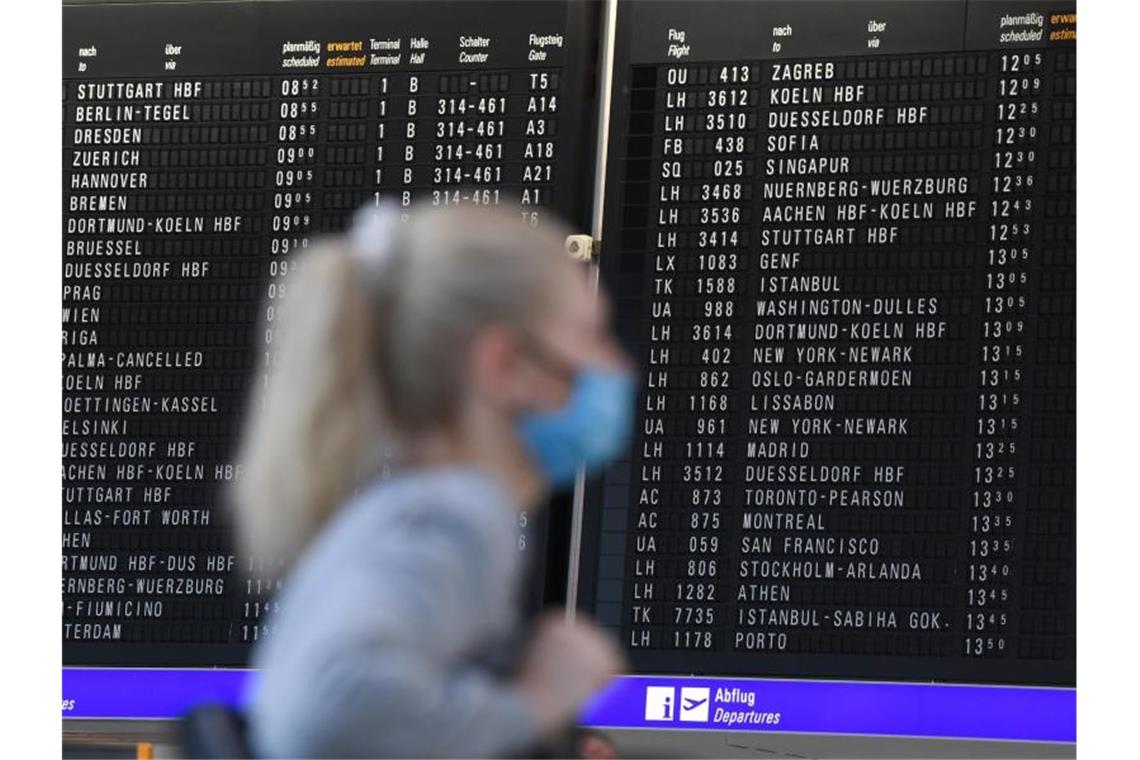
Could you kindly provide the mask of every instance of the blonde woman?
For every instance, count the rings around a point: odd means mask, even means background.
[[[594,469],[623,451],[630,433],[634,385],[626,359],[609,330],[605,302],[592,289],[586,271],[564,257],[560,228],[523,226],[515,214],[496,210],[415,208],[403,223],[392,209],[364,214],[350,236],[328,240],[299,259],[274,345],[276,363],[265,394],[249,420],[243,445],[245,473],[235,494],[241,535],[253,556],[285,558],[289,570],[270,633],[257,646],[250,715],[252,745],[263,756],[496,756],[525,754],[572,723],[582,703],[622,665],[614,644],[592,625],[548,617],[519,654],[518,672],[505,678],[483,665],[486,653],[520,634],[515,592],[519,585],[518,511],[539,509],[551,489],[569,486],[580,463]]]

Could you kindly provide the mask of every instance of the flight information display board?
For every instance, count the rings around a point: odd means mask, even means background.
[[[637,2],[618,5],[600,274],[614,301],[618,329],[640,364],[637,431],[630,455],[586,489],[577,603],[618,633],[637,673],[1075,685],[1075,7],[1069,2]],[[670,720],[673,692],[646,695],[646,720]]]
[[[359,205],[390,196],[403,206],[426,198],[439,205],[518,203],[520,224],[554,213],[584,227],[589,204],[591,105],[597,14],[588,2],[294,2],[79,4],[64,7],[63,58],[63,636],[65,665],[199,666],[240,665],[265,627],[279,568],[255,566],[232,551],[220,507],[223,490],[240,473],[233,460],[238,425],[251,382],[260,382],[272,356],[273,314],[283,296],[287,257],[306,248],[315,234],[341,230]]]

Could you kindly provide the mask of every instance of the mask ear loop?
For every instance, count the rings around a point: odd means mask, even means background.
[[[556,376],[569,387],[573,386],[577,370],[573,365],[557,355],[547,347],[545,343],[528,331],[522,333],[522,342],[527,350],[539,365]]]

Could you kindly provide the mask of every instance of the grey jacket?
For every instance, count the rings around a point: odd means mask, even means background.
[[[255,650],[253,665],[259,670],[249,694],[251,741],[258,754],[269,757],[424,756],[496,756],[524,752],[537,739],[537,718],[521,695],[479,663],[490,646],[517,637],[518,615],[515,598],[521,569],[516,510],[508,495],[488,476],[472,469],[415,471],[372,486],[339,512],[298,562],[284,584],[277,614],[269,621],[269,632]]]

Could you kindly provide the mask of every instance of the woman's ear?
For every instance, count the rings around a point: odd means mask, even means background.
[[[514,331],[504,325],[490,325],[481,329],[472,340],[468,362],[468,372],[474,392],[482,399],[496,408],[513,411],[533,404],[533,386],[532,368],[523,359],[518,336]]]

